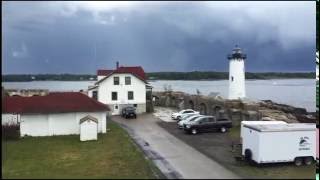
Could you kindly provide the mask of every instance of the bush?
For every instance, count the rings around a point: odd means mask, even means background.
[[[19,125],[15,124],[6,124],[2,125],[2,139],[7,140],[15,140],[19,139],[20,135],[20,129]]]

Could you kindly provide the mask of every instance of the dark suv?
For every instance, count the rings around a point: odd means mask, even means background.
[[[136,114],[135,109],[134,107],[126,107],[122,109],[122,114],[121,112],[122,117],[127,118],[132,118],[130,117],[135,118],[136,118]]]
[[[226,118],[222,119],[216,119],[216,117],[212,116],[201,116],[203,117],[199,117],[193,121],[191,121],[187,123],[184,124],[184,130],[189,133],[194,134],[196,134],[200,132],[208,132],[218,130],[222,132],[223,133],[227,131],[227,129],[232,127],[232,121]]]

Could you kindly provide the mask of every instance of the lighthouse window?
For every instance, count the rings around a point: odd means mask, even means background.
[[[232,81],[234,81],[234,77],[232,75],[231,80]]]

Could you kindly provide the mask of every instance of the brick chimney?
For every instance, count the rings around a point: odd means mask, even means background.
[[[119,67],[119,61],[117,61],[116,64],[116,69],[120,68]]]

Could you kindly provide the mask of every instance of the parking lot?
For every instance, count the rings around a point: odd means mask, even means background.
[[[117,122],[126,129],[134,140],[146,145],[142,147],[147,154],[153,154],[149,158],[162,170],[164,174],[168,174],[172,177],[180,177],[184,179],[223,179],[228,178],[235,179],[240,177],[222,166],[214,160],[210,158],[171,134],[165,129],[160,127],[158,123],[163,121],[152,114],[142,114],[137,116],[137,119],[126,119],[119,116],[113,116],[111,121]]]
[[[301,179],[307,179],[314,178],[314,173],[316,168],[314,164],[310,166],[305,166],[297,167],[292,163],[269,164],[257,166],[258,165],[251,165],[245,162],[235,160],[234,155],[237,153],[232,151],[231,145],[239,141],[240,129],[239,127],[234,127],[230,129],[227,133],[213,132],[209,133],[203,133],[195,135],[186,134],[183,130],[177,128],[177,122],[159,121],[157,124],[174,136],[189,145],[196,149],[200,152],[211,158],[222,165],[226,168],[238,174],[242,177],[249,178],[271,178],[294,179],[294,178]]]

